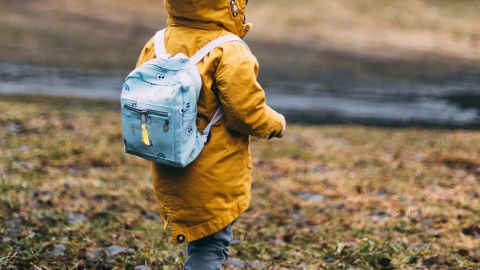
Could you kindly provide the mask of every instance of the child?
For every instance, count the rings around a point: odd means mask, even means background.
[[[266,105],[264,91],[256,80],[258,72],[258,63],[245,44],[238,42],[228,42],[211,51],[198,65],[203,84],[198,103],[197,127],[203,130],[219,106],[223,107],[224,117],[212,127],[210,138],[198,158],[186,168],[175,168],[152,163],[151,168],[154,187],[164,226],[171,226],[172,238],[175,243],[187,243],[187,257],[184,269],[220,269],[228,254],[228,247],[232,239],[232,222],[249,207],[250,197],[252,160],[249,148],[250,135],[267,139],[284,136],[286,125],[285,118]],[[233,33],[242,38],[248,31],[251,25],[244,23],[246,0],[164,0],[168,15],[168,27],[165,34],[165,47],[169,54],[183,53],[187,56],[191,56],[210,41],[221,36]],[[153,39],[143,48],[137,66],[155,57]]]

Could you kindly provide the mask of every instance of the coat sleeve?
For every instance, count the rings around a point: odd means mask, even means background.
[[[225,47],[215,75],[217,88],[220,101],[224,111],[226,127],[235,131],[261,138],[269,139],[281,133],[283,125],[279,114],[266,104],[265,92],[257,81],[259,65],[255,57],[253,56],[245,45],[237,42],[232,42],[232,46]]]

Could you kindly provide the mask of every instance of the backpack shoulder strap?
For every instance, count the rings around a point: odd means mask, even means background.
[[[164,41],[166,28],[164,29],[159,31],[155,34],[154,39],[154,48],[156,57],[161,56],[159,55],[167,54]]]
[[[242,42],[248,49],[248,46],[242,39],[235,35],[229,34],[218,38],[210,42],[194,54],[190,59],[193,64],[196,64],[202,60],[210,51],[223,44],[228,42],[237,41]],[[201,138],[204,144],[208,141],[209,136],[211,127],[221,119],[225,115],[221,106],[217,108],[217,109],[213,117],[207,125],[201,134]]]
[[[248,49],[248,46],[242,39],[235,35],[230,34],[215,39],[211,41],[193,55],[189,60],[195,65],[199,62],[212,50],[219,46],[228,42],[237,41],[242,42]],[[165,34],[166,28],[157,32],[154,37],[154,48],[156,57],[162,55],[167,54],[165,46]],[[202,132],[201,137],[203,144],[207,142],[210,132],[211,127],[221,119],[224,115],[223,111],[221,107],[218,107],[213,117]]]
[[[221,106],[219,106],[216,111],[212,119],[211,120],[204,129],[201,135],[202,142],[205,144],[208,140],[210,134],[210,130],[213,125],[223,118],[224,114],[223,110]]]
[[[243,43],[248,49],[248,46],[242,39],[235,35],[230,34],[215,39],[211,41],[206,45],[198,51],[190,58],[193,63],[196,64],[202,60],[210,51],[223,44],[229,42],[234,41],[238,41]],[[168,54],[165,47],[165,35],[166,27],[156,33],[154,37],[154,45],[155,55],[158,56],[164,54]]]
[[[243,42],[248,49],[248,46],[242,39],[235,35],[231,34],[228,35],[222,36],[211,41],[206,45],[194,54],[190,59],[193,64],[196,64],[202,60],[210,51],[223,44],[228,42],[235,41]]]

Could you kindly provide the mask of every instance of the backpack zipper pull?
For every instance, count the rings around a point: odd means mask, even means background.
[[[141,121],[142,137],[142,141],[145,145],[150,146],[150,141],[148,131],[146,127],[146,113],[142,113],[141,116]]]

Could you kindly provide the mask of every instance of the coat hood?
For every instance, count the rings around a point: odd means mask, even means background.
[[[203,29],[224,29],[240,37],[244,37],[252,25],[244,23],[246,4],[246,0],[164,0],[164,3],[169,15],[167,22],[169,26],[184,26]]]

